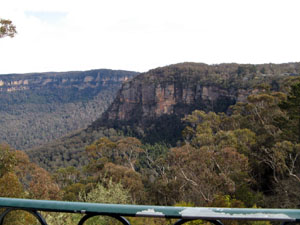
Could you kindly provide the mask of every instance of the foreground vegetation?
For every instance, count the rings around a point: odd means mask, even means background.
[[[185,126],[183,133],[183,140],[175,147],[171,147],[163,143],[149,144],[144,144],[135,137],[115,136],[111,138],[103,137],[87,147],[84,153],[88,160],[85,166],[78,168],[73,167],[61,168],[51,174],[30,161],[24,152],[13,150],[6,145],[2,145],[0,149],[0,180],[1,196],[43,199],[54,199],[74,201],[169,205],[213,206],[224,207],[262,207],[297,208],[300,201],[300,178],[299,174],[300,134],[300,82],[291,86],[288,96],[280,92],[271,92],[266,88],[258,94],[249,96],[247,103],[238,103],[231,108],[231,114],[207,112],[197,110],[184,118]],[[76,216],[62,214],[58,216],[47,214],[51,224],[68,224],[77,219]],[[22,216],[19,223],[32,219],[28,216]],[[139,224],[145,224],[145,220],[135,221]],[[9,220],[17,220],[12,216]],[[160,224],[161,220],[154,223]],[[95,220],[89,223],[94,224]]]

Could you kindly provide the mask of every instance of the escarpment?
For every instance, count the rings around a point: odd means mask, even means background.
[[[115,139],[118,135],[127,135],[139,137],[144,143],[164,142],[170,145],[176,145],[181,139],[182,130],[185,126],[183,118],[194,110],[199,110],[230,113],[230,106],[240,101],[245,102],[249,95],[266,92],[279,91],[287,92],[289,85],[299,79],[300,69],[300,63],[251,65],[245,64],[231,64],[209,65],[197,63],[181,63],[151,70],[123,83],[112,103],[100,117],[90,124],[87,128],[64,137],[52,143],[33,149],[27,153],[37,162],[41,163],[46,168],[52,168],[51,162],[43,160],[45,154],[48,158],[54,156],[60,161],[60,166],[75,165],[82,163],[84,159],[79,157],[80,152],[84,151],[85,146],[104,136]],[[78,159],[74,160],[74,155],[78,155]]]
[[[246,101],[247,96],[263,91],[280,89],[280,82],[292,76],[296,76],[299,72],[299,64],[285,65],[249,65],[229,64],[211,65],[192,63],[183,63],[155,69],[140,75],[128,82],[124,83],[113,102],[100,119],[94,122],[91,127],[95,127],[104,125],[129,130],[139,136],[151,136],[149,140],[164,139],[178,139],[182,128],[182,118],[196,109],[206,111],[223,112],[227,113],[230,106],[241,101]],[[293,73],[287,73],[288,70]]]

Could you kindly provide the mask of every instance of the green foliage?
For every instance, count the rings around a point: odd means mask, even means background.
[[[276,118],[285,116],[278,106],[278,105],[285,96],[279,93],[273,93],[269,94],[262,94],[249,96],[247,103],[240,103],[233,107],[233,114],[229,116],[223,114],[207,113],[200,111],[195,111],[184,119],[188,126],[183,133],[186,142],[197,148],[201,148],[205,147],[211,151],[218,151],[233,148],[248,158],[250,168],[249,173],[253,178],[248,180],[250,183],[242,182],[236,189],[233,195],[246,202],[251,205],[256,204],[263,204],[260,192],[255,193],[250,188],[255,186],[261,191],[271,190],[276,191],[279,186],[280,182],[288,176],[296,180],[300,181],[296,173],[298,169],[297,164],[299,152],[298,145],[288,141],[281,141],[281,129],[276,124]],[[240,182],[242,177],[235,176]],[[231,156],[233,164],[235,158]],[[206,158],[210,158],[214,156],[206,156]],[[226,157],[221,158],[226,160]]]
[[[48,170],[52,171],[56,171],[59,167],[65,167],[74,166],[74,167],[86,165],[88,162],[88,158],[86,154],[84,154],[84,150],[87,145],[92,143],[98,139],[102,137],[107,137],[113,140],[117,140],[124,136],[122,133],[112,128],[100,128],[96,131],[92,129],[88,128],[86,129],[77,131],[57,140],[53,143],[32,149],[26,151],[26,152],[32,160]]]
[[[0,196],[3,197],[13,197],[17,198],[20,197],[24,197],[24,191],[23,187],[18,178],[15,172],[16,171],[17,161],[15,152],[7,145],[1,144],[0,147]]]
[[[15,154],[11,149],[9,145],[4,144],[0,144],[0,177],[4,176],[6,173],[14,171],[17,161],[16,162]]]
[[[91,160],[97,163],[98,160],[112,162],[118,164],[123,165],[130,168],[135,172],[137,158],[142,151],[141,146],[142,144],[137,138],[129,137],[122,138],[115,142],[110,141],[108,138],[104,137],[98,140],[91,145],[86,147],[86,151]]]
[[[59,168],[53,175],[54,180],[62,187],[73,184],[79,181],[80,179],[80,172],[74,167],[70,166],[66,168]]]
[[[0,38],[9,37],[14,37],[17,32],[16,29],[15,25],[13,25],[12,21],[5,19],[1,19],[0,17]]]
[[[10,148],[10,146],[1,144],[0,147],[0,196],[3,197],[18,198],[22,198],[59,199],[59,189],[57,185],[53,183],[51,179],[50,174],[35,164],[29,162],[28,156],[24,152],[16,151]],[[8,214],[4,221],[4,224],[14,224],[18,225],[25,224],[39,224],[39,222],[30,214],[23,211],[13,211]],[[1,209],[2,213],[4,209]]]
[[[124,188],[121,183],[115,183],[111,180],[108,180],[108,182],[106,182],[106,186],[103,185],[98,183],[93,189],[88,192],[84,191],[79,193],[79,200],[85,202],[106,203],[123,204],[127,204],[132,203],[132,201],[130,197],[129,191]]]
[[[148,168],[149,169],[153,169],[157,175],[158,172],[159,174],[159,169],[157,164],[160,163],[157,161],[159,161],[166,156],[169,150],[169,147],[164,143],[155,143],[154,145],[148,144],[143,145],[142,148],[143,150],[139,156],[137,165],[138,167],[138,169],[136,170],[140,171]]]
[[[19,198],[24,197],[23,187],[18,178],[14,173],[10,172],[8,172],[0,178],[0,196],[3,197]]]
[[[194,148],[188,145],[171,149],[169,161],[171,168],[171,173],[176,178],[176,182],[181,183],[180,191],[178,194],[179,199],[175,201],[181,200],[189,202],[193,202],[198,205],[205,205],[213,201],[216,193],[225,193],[229,194],[235,192],[239,185],[247,180],[248,164],[247,159],[244,155],[240,154],[233,148],[226,147],[220,150],[215,149],[211,146],[203,146],[200,148]]]
[[[294,142],[300,142],[300,83],[298,83],[291,86],[291,89],[288,96],[286,100],[281,102],[279,106],[283,110],[287,113],[288,118],[286,120],[282,117],[280,118],[282,123],[280,124],[282,129],[284,130],[284,136],[285,138]]]
[[[85,185],[80,183],[72,183],[74,184],[70,184],[63,189],[64,194],[63,196],[63,200],[68,201],[79,201],[78,197],[80,192],[81,192],[85,189]]]
[[[95,182],[111,178],[116,183],[121,183],[124,187],[130,191],[131,196],[134,201],[141,202],[143,197],[143,186],[141,176],[136,170],[138,167],[138,159],[140,155],[143,151],[141,142],[138,139],[130,137],[118,138],[120,140],[112,141],[107,138],[101,138],[90,145],[86,147],[86,152],[90,160],[88,165],[84,168],[84,172],[89,176],[91,176],[91,182]]]
[[[128,204],[133,203],[128,190],[123,187],[120,183],[115,183],[111,180],[107,180],[97,184],[90,190],[83,190],[79,193],[78,197],[78,201],[84,202],[97,203],[101,203]],[[77,224],[80,219],[82,215],[73,214],[55,213],[47,213],[46,216],[47,222],[51,225],[55,225],[66,224],[66,225]],[[119,224],[117,220],[106,217],[95,217],[88,220],[85,224],[89,225],[112,224]]]
[[[187,116],[184,120],[187,126],[183,131],[183,135],[186,142],[188,142],[194,146],[200,148],[204,146],[212,146],[217,149],[220,149],[228,147],[232,147],[238,150],[239,152],[247,155],[249,153],[250,149],[256,142],[256,135],[250,129],[244,128],[235,128],[235,126],[229,118],[223,114],[217,114],[213,112],[206,113],[202,111],[196,110],[192,114]]]

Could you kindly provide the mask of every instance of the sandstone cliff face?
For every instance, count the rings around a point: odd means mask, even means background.
[[[133,73],[124,71],[102,70],[90,70],[92,71],[72,72],[62,72],[58,73],[52,72],[46,73],[18,74],[0,75],[0,92],[7,92],[22,91],[32,89],[40,89],[52,87],[59,88],[71,87],[74,88],[82,89],[90,87],[94,88],[107,85],[114,83],[121,83],[133,77],[137,73]]]
[[[173,83],[159,84],[154,83],[150,84],[144,84],[134,81],[128,83],[123,86],[113,104],[107,112],[107,120],[118,120],[127,121],[145,118],[156,118],[165,115],[172,115],[170,114],[183,115],[189,113],[194,109],[199,109],[217,111],[226,111],[228,106],[235,103],[238,96],[238,91],[230,91],[212,86],[202,86],[201,84],[189,83],[184,83],[180,80]]]
[[[159,134],[158,130],[167,132],[166,140],[179,138],[183,126],[181,119],[186,115],[197,109],[199,110],[219,112],[227,112],[230,105],[247,100],[247,96],[258,93],[261,89],[262,83],[274,90],[279,88],[279,81],[295,75],[298,76],[300,71],[300,64],[274,65],[248,65],[228,64],[214,65],[210,66],[205,64],[189,63],[184,63],[155,69],[143,74],[139,75],[130,81],[123,84],[114,101],[102,117],[93,123],[91,127],[104,126],[108,125],[116,128],[121,127],[127,129],[129,126],[130,132],[143,136]]]
[[[201,83],[201,76],[188,79],[187,80],[185,74],[177,76],[176,80],[171,80],[163,81],[161,76],[160,78],[150,80],[146,78],[150,74],[143,74],[129,82],[125,83],[122,87],[113,103],[104,115],[105,120],[120,121],[143,121],[143,119],[154,119],[166,115],[174,115],[182,116],[191,112],[192,110],[199,109],[207,111],[225,112],[229,106],[236,103],[236,101],[244,101],[248,95],[254,93],[255,89],[248,90],[244,89],[224,88],[216,84]]]

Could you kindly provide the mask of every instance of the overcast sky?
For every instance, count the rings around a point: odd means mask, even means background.
[[[84,70],[105,68],[114,69],[132,70],[142,72],[161,66],[182,62],[200,62],[211,64],[236,62],[237,63],[275,63],[300,62],[300,0],[294,0],[83,0],[2,0],[0,6],[0,17],[12,20],[16,26],[18,33],[15,38],[6,38],[0,39],[0,74],[9,73]]]

